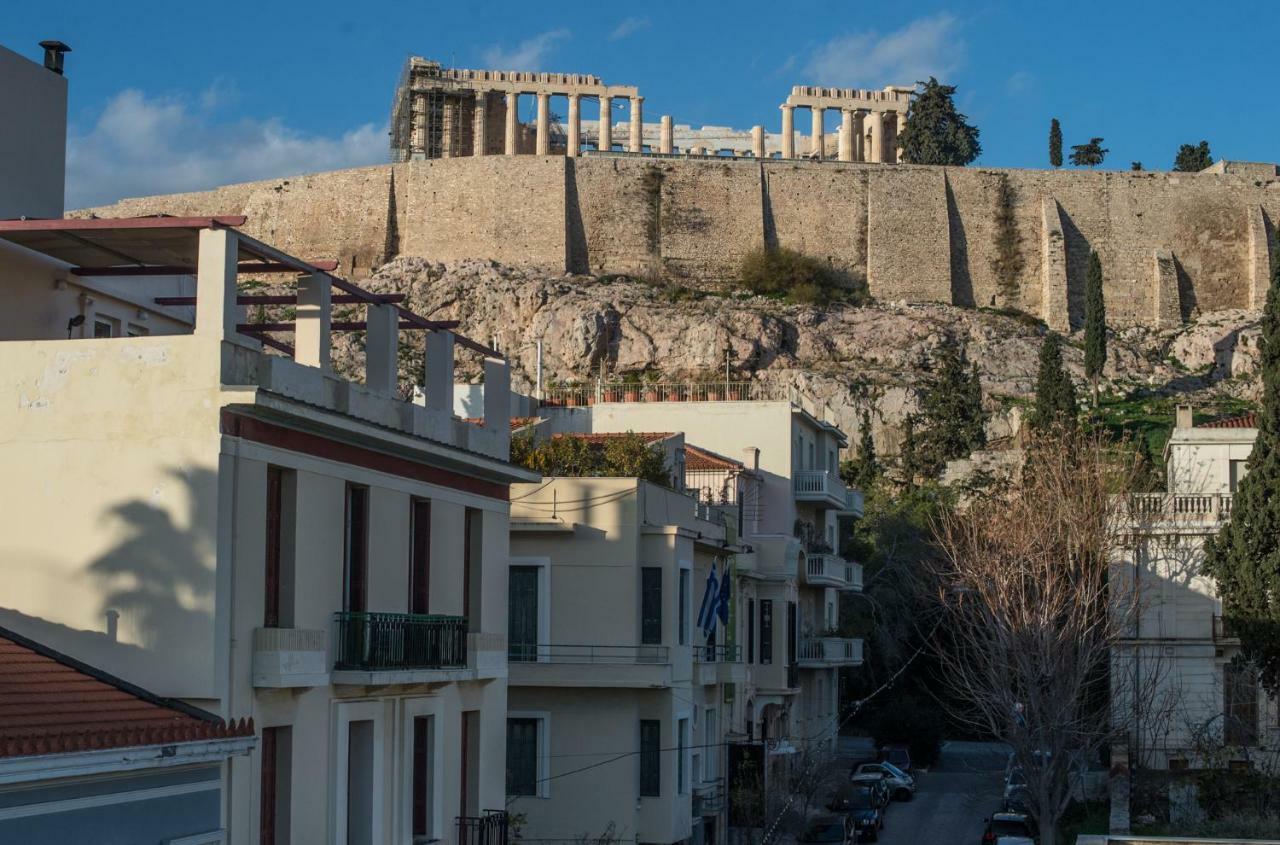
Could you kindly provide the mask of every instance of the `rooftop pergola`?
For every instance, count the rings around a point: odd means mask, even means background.
[[[396,330],[419,330],[448,333],[450,341],[495,360],[503,357],[497,350],[454,332],[460,323],[427,319],[402,306],[403,294],[376,294],[332,273],[338,264],[331,260],[297,258],[237,230],[248,219],[238,214],[221,216],[0,220],[0,239],[71,265],[68,272],[78,277],[130,277],[191,275],[197,278],[197,297],[155,297],[156,306],[197,306],[197,324],[205,288],[202,278],[226,271],[229,276],[277,274],[301,276],[296,294],[276,295],[236,294],[233,305],[298,305],[298,319],[292,322],[234,323],[234,331],[290,355],[296,355],[294,347],[268,336],[268,332],[323,333],[324,361],[307,361],[327,365],[327,331],[369,331],[374,311],[383,315],[382,324],[391,319]],[[334,322],[328,317],[331,304],[361,304],[371,305],[370,320]],[[235,254],[214,255],[203,233],[222,231],[235,236],[223,240]],[[217,267],[204,266],[213,258],[219,259]],[[300,327],[303,320],[316,323],[311,327]]]

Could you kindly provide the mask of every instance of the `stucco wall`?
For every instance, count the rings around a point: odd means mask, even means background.
[[[67,78],[47,70],[40,64],[0,46],[0,125],[5,128],[0,134],[0,219],[20,217],[62,217],[65,176],[67,87]]]
[[[151,213],[247,213],[249,231],[302,255],[339,258],[343,272],[361,276],[387,256],[406,253],[443,261],[471,257],[590,273],[653,273],[688,286],[718,288],[735,278],[745,252],[766,243],[795,248],[868,280],[872,293],[882,300],[938,301],[969,305],[1005,304],[992,271],[997,187],[1008,180],[1023,263],[1015,305],[1058,322],[1080,323],[1088,252],[1096,248],[1103,262],[1109,316],[1116,323],[1152,323],[1157,319],[1155,251],[1169,250],[1175,263],[1181,314],[1247,306],[1261,248],[1257,230],[1271,241],[1280,208],[1280,180],[1262,168],[1225,168],[1223,173],[1003,170],[780,161],[641,159],[609,156],[565,157],[491,156],[403,163],[220,188],[211,192],[129,200],[95,211],[104,215]],[[1067,313],[1046,314],[1043,299],[1043,215],[1046,197],[1060,205],[1067,281]]]

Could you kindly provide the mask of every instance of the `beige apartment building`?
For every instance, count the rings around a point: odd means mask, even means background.
[[[15,491],[0,517],[0,625],[138,684],[230,719],[252,718],[258,730],[258,749],[227,764],[222,814],[226,842],[408,843],[425,839],[455,842],[498,829],[504,800],[508,484],[537,477],[508,463],[508,392],[490,391],[484,425],[452,416],[454,345],[482,353],[488,385],[506,384],[508,366],[496,353],[323,271],[237,231],[243,218],[0,221],[0,280],[8,303],[0,330],[0,365],[16,399],[0,415],[0,464]],[[362,383],[337,377],[328,360],[333,330],[365,330],[367,366]],[[401,400],[396,357],[400,337],[426,345],[425,405]],[[241,293],[236,279],[249,271],[289,280],[288,294],[264,298]],[[249,325],[245,309],[263,303],[293,305],[294,321]],[[367,317],[357,326],[334,325],[334,301],[364,304]]]
[[[1167,492],[1136,497],[1124,559],[1117,564],[1120,576],[1138,592],[1139,616],[1115,659],[1114,670],[1120,677],[1116,689],[1125,691],[1113,702],[1116,723],[1127,728],[1130,759],[1145,767],[1176,769],[1203,765],[1196,750],[1215,745],[1225,747],[1230,762],[1251,760],[1263,749],[1275,749],[1280,741],[1280,705],[1268,699],[1253,671],[1235,661],[1240,645],[1225,622],[1213,580],[1201,572],[1204,544],[1231,516],[1232,498],[1258,433],[1255,414],[1194,425],[1190,408],[1180,408],[1166,452]]]
[[[844,559],[839,548],[838,518],[861,515],[861,496],[839,480],[839,455],[848,442],[825,408],[796,390],[748,383],[684,385],[662,384],[631,392],[600,387],[588,398],[549,392],[542,414],[547,431],[636,432],[681,432],[686,440],[684,486],[701,501],[732,510],[746,553],[736,556],[732,641],[741,644],[747,678],[737,691],[743,706],[724,730],[736,740],[765,741],[773,770],[783,769],[789,756],[805,748],[833,748],[839,716],[839,669],[862,664],[862,640],[838,636],[839,592],[861,590],[861,565]]]
[[[726,628],[718,623],[711,637],[697,625],[711,570],[721,578],[742,551],[722,511],[706,508],[682,492],[633,478],[557,478],[513,487],[509,620],[510,667],[507,733],[507,787],[511,812],[523,815],[522,841],[559,842],[609,835],[631,843],[722,842],[725,828],[725,731],[742,701],[735,695],[745,676],[739,645],[724,640]],[[680,435],[658,436],[679,449]]]

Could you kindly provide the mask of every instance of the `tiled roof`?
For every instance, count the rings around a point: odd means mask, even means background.
[[[510,423],[511,430],[514,431],[529,425],[536,423],[540,421],[539,417],[534,416],[532,417],[515,417],[511,418]]]
[[[555,435],[555,437],[570,437],[594,444],[603,444],[610,441],[632,436],[638,436],[647,444],[652,444],[673,437],[673,432],[627,432],[625,433],[568,433]]]
[[[215,716],[183,703],[158,697],[0,627],[0,758],[211,740],[254,735],[251,718],[225,723]]]
[[[685,444],[685,471],[726,471],[741,470],[744,465],[740,462],[699,447],[689,444]]]
[[[1215,420],[1201,425],[1200,428],[1233,428],[1237,429],[1258,428],[1258,420],[1256,412],[1251,412],[1240,416]]]

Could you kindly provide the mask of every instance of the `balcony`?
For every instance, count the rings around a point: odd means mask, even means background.
[[[376,684],[458,680],[470,680],[476,674],[468,669],[469,642],[466,617],[369,612],[340,612],[335,614],[334,683]]]
[[[1214,615],[1212,625],[1213,641],[1220,643],[1239,643],[1239,635],[1235,632],[1228,619],[1220,615]]]
[[[485,810],[481,816],[470,817],[464,816],[456,817],[458,845],[507,845],[509,838],[509,818],[506,811]]]
[[[1216,525],[1229,519],[1231,514],[1233,499],[1232,495],[1184,495],[1156,493],[1135,495],[1130,498],[1129,519],[1135,523],[1151,522]]]
[[[718,684],[746,683],[746,669],[741,660],[741,648],[736,645],[706,645],[692,647],[694,666],[694,683],[706,686]]]
[[[669,647],[661,645],[524,644],[513,644],[508,649],[509,685],[601,688],[668,687],[672,684],[672,668]]]
[[[725,806],[725,791],[723,779],[703,782],[695,785],[692,790],[692,815],[696,817],[720,815]]]
[[[258,628],[253,631],[252,650],[252,681],[255,688],[301,688],[327,685],[329,681],[329,669],[326,657],[326,631],[289,628]]]
[[[861,639],[833,637],[807,637],[801,639],[799,645],[798,664],[801,668],[816,669],[861,665],[863,657],[863,643]]]
[[[862,582],[862,573],[861,564],[847,562],[833,554],[819,553],[807,553],[805,564],[805,584],[817,587],[833,587],[839,589],[854,589],[861,590]]]
[[[794,473],[793,484],[796,501],[811,503],[830,508],[845,509],[848,503],[847,489],[836,473],[819,470],[798,470]]]
[[[845,561],[845,573],[846,589],[852,590],[858,592],[862,592],[863,588],[863,566],[861,563]]]
[[[860,518],[864,515],[864,499],[862,491],[854,488],[847,488],[845,502],[841,512],[847,514]]]

